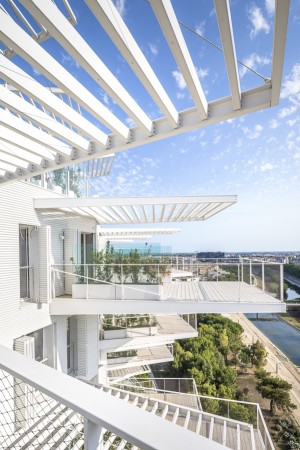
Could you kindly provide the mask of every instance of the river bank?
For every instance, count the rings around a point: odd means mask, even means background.
[[[291,312],[284,314],[278,314],[279,317],[290,325],[292,326],[298,330],[300,330],[300,313],[298,312],[295,313],[291,311]]]
[[[243,341],[247,345],[251,344],[258,339],[264,344],[268,353],[265,369],[275,375],[279,376],[292,384],[291,397],[293,402],[297,405],[297,409],[293,413],[293,417],[300,427],[300,371],[277,346],[272,343],[249,319],[242,314],[230,314],[229,316],[231,320],[237,322],[243,327],[244,331]]]

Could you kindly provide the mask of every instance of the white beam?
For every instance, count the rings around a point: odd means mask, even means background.
[[[0,54],[0,74],[5,80],[30,97],[40,104],[43,105],[58,116],[79,130],[85,135],[89,136],[101,146],[105,147],[109,146],[109,139],[107,135],[69,106],[61,100],[48,89],[43,86],[35,80],[28,74],[21,69],[15,64]]]
[[[29,162],[9,154],[4,151],[3,152],[3,147],[5,151],[5,149],[1,143],[0,141],[0,157],[1,161],[3,161],[12,164],[25,170],[29,170],[31,168],[31,164]]]
[[[99,227],[98,231],[100,236],[129,236],[143,234],[173,234],[182,230],[179,228],[159,228],[155,227],[151,228],[140,227],[128,228],[130,227],[125,228],[117,227]]]
[[[241,108],[241,94],[236,55],[234,40],[231,17],[230,10],[229,0],[214,0],[214,3],[219,27],[223,48],[227,72],[228,75],[234,111]]]
[[[42,162],[42,157],[29,151],[25,150],[25,149],[10,143],[11,142],[4,141],[0,138],[0,147],[1,153],[6,153],[11,156],[16,157],[32,164],[32,165],[36,165],[39,166]]]
[[[153,9],[175,59],[185,81],[189,91],[202,120],[207,119],[208,111],[208,105],[195,68],[181,30],[176,16],[170,0],[150,0]]]
[[[16,131],[21,134],[25,136],[59,154],[65,156],[70,157],[72,154],[72,148],[67,144],[51,136],[45,132],[30,124],[6,110],[0,108],[0,123],[10,129]]]
[[[273,44],[272,74],[272,88],[271,105],[273,106],[279,103],[282,75],[286,37],[287,31],[290,0],[276,0],[275,5],[274,35]]]
[[[175,204],[179,203],[181,204],[186,203],[190,204],[195,203],[203,203],[207,204],[214,203],[236,203],[237,199],[237,195],[221,195],[219,196],[200,196],[156,197],[122,197],[108,198],[101,197],[79,198],[55,198],[35,199],[34,202],[35,208],[46,209],[68,207],[104,207],[140,205],[151,205],[156,204],[160,205],[167,204]]]
[[[5,87],[0,85],[0,104],[20,115],[25,117],[32,122],[40,126],[74,146],[85,152],[89,151],[90,144],[89,141],[57,121],[47,114]]]
[[[38,0],[21,0],[21,2],[34,17],[38,21],[44,24],[48,31],[89,74],[121,107],[145,132],[148,136],[153,134],[152,121],[102,61],[60,11],[56,5],[50,0],[44,0],[41,2]]]
[[[111,0],[85,0],[85,1],[95,16],[112,40],[131,68],[164,114],[169,124],[174,128],[178,127],[179,123],[179,115],[175,107],[151,67],[141,50],[116,8]]]
[[[45,50],[36,42],[20,27],[16,23],[10,16],[6,14],[0,8],[0,40],[5,44],[11,47],[18,54],[43,74],[56,85],[60,87],[73,98],[89,112],[111,130],[118,134],[120,138],[126,142],[131,140],[131,133],[128,127],[127,127],[87,89]]]
[[[26,150],[39,156],[42,158],[46,158],[49,161],[55,161],[55,154],[49,150],[50,149],[28,138],[23,135],[4,126],[0,124],[0,135],[2,140],[9,142],[9,143]]]
[[[282,313],[286,312],[286,305],[274,299],[274,303],[253,302],[239,302],[237,298],[231,302],[222,302],[218,301],[200,302],[184,300],[185,301],[179,301],[168,299],[167,301],[145,300],[110,300],[110,301],[98,299],[88,300],[87,299],[77,300],[69,298],[58,298],[50,304],[50,314],[55,315],[72,315],[117,314],[173,314],[175,310],[178,314],[213,313],[268,313],[272,312],[277,313]]]

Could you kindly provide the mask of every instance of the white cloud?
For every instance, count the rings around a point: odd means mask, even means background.
[[[273,15],[275,10],[275,0],[265,0],[265,5],[267,12],[269,15]]]
[[[63,52],[60,54],[62,55],[62,59],[61,61],[63,65],[68,64],[71,66],[76,67],[78,70],[80,67],[80,66],[78,62],[70,55],[67,54]]]
[[[176,95],[177,99],[181,99],[185,98],[185,93],[183,92],[177,92]]]
[[[188,135],[187,138],[188,141],[191,142],[195,141],[196,139],[196,135]]]
[[[184,79],[180,71],[178,70],[174,70],[173,72],[172,70],[172,75],[174,78],[176,82],[178,88],[182,90],[186,88],[186,84]]]
[[[251,53],[243,62],[244,64],[255,70],[256,70],[260,67],[267,65],[271,63],[271,59],[265,56],[261,56],[256,53]],[[242,66],[239,69],[240,76],[243,77],[248,71],[246,67]]]
[[[300,63],[296,63],[293,67],[291,73],[287,76],[286,76],[284,81],[282,85],[281,98],[286,98],[292,95],[297,95],[300,91]]]
[[[276,119],[272,119],[271,121],[270,119],[269,125],[271,129],[275,129],[279,127],[279,123]]]
[[[130,128],[136,126],[136,123],[129,117],[127,117],[125,121],[126,121],[127,124]]]
[[[221,138],[220,134],[219,136],[218,134],[213,140],[213,144],[218,144],[220,142]]]
[[[247,127],[242,128],[244,133],[247,138],[252,139],[257,139],[260,135],[263,129],[264,128],[260,125],[259,124],[255,125],[253,129],[251,129]]]
[[[295,125],[299,120],[299,116],[294,119],[291,119],[287,120],[287,125],[291,127]]]
[[[209,69],[208,68],[204,69],[201,68],[197,69],[197,73],[200,79],[203,79],[208,76],[209,72]]]
[[[149,48],[153,56],[157,56],[158,52],[158,50],[157,45],[150,43],[148,43]]]
[[[197,25],[196,24],[196,28],[195,31],[199,34],[203,36],[204,35],[205,27],[205,20],[201,22]]]
[[[290,115],[296,111],[297,109],[297,107],[295,106],[290,106],[292,107],[282,108],[278,113],[278,117],[281,119],[286,117]]]
[[[121,16],[122,16],[123,18],[126,13],[126,0],[114,0],[114,3],[116,8]]]
[[[261,172],[270,171],[268,170],[273,170],[274,168],[274,166],[270,163],[264,163],[266,164],[262,164],[260,167]]]
[[[270,30],[270,26],[264,17],[260,8],[258,7],[253,3],[250,8],[249,11],[249,20],[251,21],[252,27],[250,33],[250,37],[253,38],[261,31],[263,31],[268,34]]]

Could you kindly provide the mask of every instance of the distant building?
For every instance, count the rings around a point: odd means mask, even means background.
[[[225,258],[225,253],[223,252],[197,252],[196,256],[198,260],[199,259],[210,259],[215,258],[213,259],[220,258]]]

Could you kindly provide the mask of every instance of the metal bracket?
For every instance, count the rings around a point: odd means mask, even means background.
[[[60,164],[64,162],[64,160],[62,156],[63,155],[57,154],[56,154],[55,158],[55,162],[58,164]]]
[[[89,145],[88,154],[92,154],[95,153],[95,145],[93,141],[90,141]]]
[[[72,147],[72,149],[71,153],[70,158],[73,160],[77,159],[78,155],[78,149],[76,147]]]
[[[112,140],[110,136],[107,137],[106,149],[108,149],[112,148]]]

